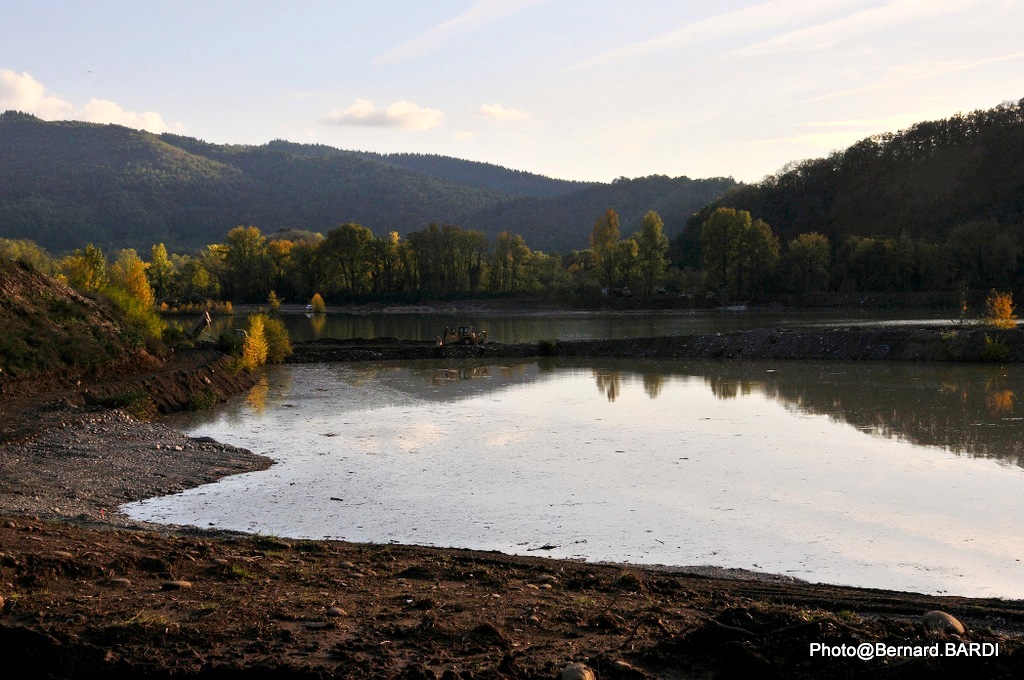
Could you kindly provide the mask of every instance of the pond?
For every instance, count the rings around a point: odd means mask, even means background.
[[[1024,597],[1024,443],[1024,429],[1014,394],[1024,368],[895,364],[533,361],[493,364],[462,361],[288,366],[271,369],[259,388],[219,409],[172,422],[183,429],[269,455],[277,462],[270,469],[124,507],[136,519],[293,537],[408,543],[637,564],[712,565],[790,575],[810,581],[971,596]]]

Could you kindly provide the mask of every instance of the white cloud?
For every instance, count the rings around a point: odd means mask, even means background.
[[[443,48],[450,37],[477,29],[481,27],[501,20],[531,6],[542,4],[551,0],[479,0],[461,14],[430,29],[424,33],[394,48],[374,59],[375,66],[395,63],[418,57]]]
[[[525,120],[529,119],[529,114],[524,111],[517,109],[505,107],[498,103],[491,104],[482,104],[477,111],[478,114],[502,122]]]
[[[321,121],[329,125],[395,128],[410,130],[426,130],[442,124],[444,113],[438,110],[422,107],[406,101],[396,102],[383,109],[376,108],[370,100],[358,99],[355,104],[342,111],[332,112]]]
[[[90,122],[122,125],[127,127],[146,130],[157,134],[169,131],[173,128],[165,122],[160,114],[152,111],[140,113],[127,111],[112,101],[93,98],[82,108],[79,117],[83,120]],[[183,126],[175,125],[174,130],[180,130]]]
[[[10,70],[0,70],[0,110],[14,109],[35,115],[46,120],[65,119],[74,119],[97,123],[111,123],[158,133],[171,130],[182,131],[185,127],[179,124],[168,125],[157,112],[137,113],[125,110],[115,102],[94,98],[78,111],[72,103],[49,93],[44,86],[27,73],[18,74]]]
[[[74,106],[61,98],[48,93],[45,87],[26,72],[18,74],[11,70],[0,70],[0,110],[17,110],[35,115],[41,118],[48,119],[65,118],[73,114]]]

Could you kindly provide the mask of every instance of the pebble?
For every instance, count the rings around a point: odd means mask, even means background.
[[[74,559],[74,555],[72,553],[64,551],[55,551],[52,553],[54,557],[62,559]]]
[[[924,614],[922,618],[922,623],[929,631],[960,635],[965,634],[965,628],[961,622],[951,615],[945,612],[937,610],[933,610]]]
[[[561,671],[560,680],[596,680],[596,676],[593,670],[584,664],[580,663],[572,663],[567,666]]]
[[[130,587],[132,583],[130,579],[121,577],[111,578],[106,581],[107,584],[111,586],[126,587]]]
[[[348,613],[343,609],[336,606],[332,606],[326,611],[326,615],[332,617],[347,617]]]
[[[161,590],[174,590],[191,589],[193,586],[192,582],[181,580],[164,581],[161,586]]]

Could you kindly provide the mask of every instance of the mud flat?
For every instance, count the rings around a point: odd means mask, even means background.
[[[967,327],[931,328],[841,328],[826,330],[788,330],[762,329],[726,333],[598,340],[547,340],[536,343],[507,344],[492,342],[476,345],[437,345],[431,342],[407,341],[391,338],[341,340],[323,339],[296,344],[292,363],[334,361],[399,360],[472,357],[501,359],[541,356],[682,359],[745,359],[913,361],[1024,361],[1024,331]]]

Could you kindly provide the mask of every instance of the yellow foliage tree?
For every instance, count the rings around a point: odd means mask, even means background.
[[[248,371],[253,371],[266,363],[269,350],[265,331],[264,318],[260,315],[254,315],[249,318],[246,338],[243,343],[240,361],[240,367]]]
[[[993,289],[986,298],[985,305],[986,311],[984,321],[989,325],[999,328],[1015,328],[1017,324],[1012,292],[998,292]]]

